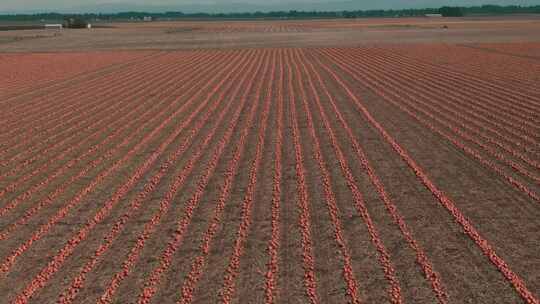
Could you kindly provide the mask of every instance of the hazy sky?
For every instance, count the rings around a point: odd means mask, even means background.
[[[180,10],[184,7],[192,7],[195,5],[203,7],[214,5],[221,8],[238,5],[240,3],[258,6],[286,8],[291,3],[300,4],[304,7],[309,7],[310,3],[316,3],[325,7],[331,8],[334,3],[336,9],[340,9],[345,4],[349,7],[353,6],[357,9],[390,8],[431,7],[438,7],[444,5],[476,5],[489,3],[498,4],[510,4],[523,5],[540,4],[540,0],[380,0],[376,1],[346,0],[291,0],[287,1],[281,0],[211,0],[206,1],[186,0],[155,0],[151,1],[137,0],[0,0],[0,12],[13,11],[23,11],[44,10],[53,11],[87,9],[92,9],[102,7],[106,10],[109,8],[120,8],[124,7],[129,8],[160,6],[165,7],[176,7]]]

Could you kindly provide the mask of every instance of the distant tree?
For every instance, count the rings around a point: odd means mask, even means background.
[[[512,5],[508,6],[488,5],[481,6],[461,7],[443,7],[439,9],[434,8],[418,9],[386,10],[376,10],[334,11],[299,11],[295,10],[287,11],[263,12],[208,13],[193,13],[171,12],[160,13],[138,12],[124,12],[108,14],[87,14],[65,15],[57,13],[24,14],[4,15],[0,14],[0,21],[31,21],[42,22],[41,20],[60,22],[71,18],[78,19],[77,22],[72,23],[77,26],[82,26],[84,20],[106,20],[110,21],[117,20],[139,20],[146,16],[150,16],[154,18],[177,19],[189,18],[212,19],[255,19],[253,18],[288,19],[325,18],[355,18],[378,17],[394,17],[423,16],[427,14],[439,13],[447,17],[480,14],[484,15],[523,14],[540,13],[540,5],[532,6],[520,6]]]
[[[347,11],[343,11],[342,13],[342,17],[347,18],[356,18],[357,16],[355,12]]]
[[[444,6],[446,7],[442,7],[439,9],[439,13],[444,17],[461,17],[464,15],[462,9],[459,7],[452,7]]]
[[[75,17],[67,17],[64,19],[63,26],[66,28],[86,28],[88,23],[87,24],[86,20],[78,16],[73,16]]]

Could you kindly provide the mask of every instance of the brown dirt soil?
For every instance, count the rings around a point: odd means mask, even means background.
[[[540,95],[538,44],[534,32],[540,24],[535,16],[509,18],[398,19],[255,22],[163,22],[117,25],[113,28],[64,32],[56,38],[8,43],[0,59],[10,61],[9,81],[0,78],[0,88],[12,88],[0,97],[0,166],[0,303],[150,303],[539,303],[540,275]],[[51,70],[48,81],[23,71]],[[449,24],[449,32],[441,33],[441,24]]]
[[[405,18],[342,20],[269,21],[185,21],[177,22],[167,21],[147,23],[115,23],[109,28],[97,28],[90,30],[63,30],[42,39],[16,39],[16,32],[0,32],[0,41],[7,40],[2,45],[1,52],[44,52],[94,50],[175,49],[224,48],[293,47],[349,46],[363,44],[386,43],[468,43],[483,42],[488,43],[511,42],[539,42],[540,38],[536,34],[540,29],[540,19],[534,14],[514,17],[454,18]],[[43,30],[20,31],[21,38],[48,34]]]

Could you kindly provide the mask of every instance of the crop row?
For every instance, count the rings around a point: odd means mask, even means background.
[[[108,285],[105,292],[99,301],[102,303],[109,303],[112,301],[114,294],[122,281],[130,274],[139,257],[139,256],[145,245],[145,241],[151,237],[157,227],[160,223],[162,219],[167,213],[174,197],[183,185],[199,159],[201,158],[205,150],[211,142],[216,133],[217,129],[225,116],[226,110],[220,114],[216,124],[198,147],[197,152],[192,156],[179,174],[175,178],[164,198],[160,203],[160,208],[152,217],[150,221],[145,224],[143,232],[138,236],[136,245],[132,247],[125,261],[123,262],[121,271],[116,273]],[[236,125],[239,114],[245,105],[242,103],[233,115],[232,125]],[[232,96],[237,96],[239,87],[238,86]],[[223,100],[223,93],[219,94],[218,100]],[[231,100],[227,107],[231,106],[232,100]],[[229,136],[225,135],[228,141]]]
[[[133,122],[132,113],[136,113],[141,109],[145,109],[149,110],[158,103],[152,101],[154,99],[140,100],[135,100],[135,107],[129,106],[133,99],[124,102],[126,104],[120,113],[114,112],[110,112],[106,115],[99,118],[93,117],[94,124],[105,121],[92,133],[85,136],[80,142],[66,145],[65,149],[58,153],[53,157],[46,158],[46,162],[39,165],[39,167],[21,176],[0,191],[0,198],[8,192],[12,192],[21,186],[24,182],[45,171],[55,164],[66,159],[69,153],[85,147],[85,145],[93,139],[99,139],[107,129],[115,130],[98,142],[84,153],[72,158],[54,173],[47,176],[47,180],[51,180],[66,169],[72,166],[94,152],[107,145],[118,134],[125,129],[126,122]],[[56,147],[66,142],[68,138],[74,137],[78,133],[74,133],[73,135],[57,141],[54,145],[47,147],[31,157],[21,162],[10,170],[2,174],[0,179],[15,173],[23,169],[29,164],[46,157],[46,153]],[[174,92],[177,88],[173,87],[168,89],[162,86],[158,86],[154,92],[157,98],[163,97],[159,101],[165,101],[167,94]],[[180,68],[184,68],[186,72],[190,71],[189,66],[179,66],[177,70],[173,70],[168,76],[170,77],[178,72]],[[31,192],[35,192],[37,189],[32,188],[25,193],[22,199],[26,199]],[[45,186],[46,182],[43,181],[38,185]],[[182,74],[186,79],[189,74]],[[115,118],[118,114],[122,119]],[[5,214],[2,209],[1,215]],[[134,96],[131,98],[136,98],[139,96]],[[141,115],[139,112],[136,117]]]
[[[30,54],[14,53],[3,54],[0,58],[0,63],[3,68],[0,72],[0,77],[3,81],[0,85],[1,94],[0,99],[4,99],[10,96],[15,96],[23,92],[31,91],[37,87],[51,86],[65,81],[67,77],[78,77],[83,74],[92,73],[111,66],[125,63],[134,60],[139,60],[153,52],[134,52],[92,52],[64,53],[55,54],[49,53],[38,54],[36,53]]]
[[[465,46],[455,46],[446,45],[442,46],[437,45],[421,45],[422,51],[419,51],[419,46],[412,47],[408,46],[406,48],[400,47],[390,48],[397,54],[426,62],[430,62],[453,72],[463,74],[463,79],[476,78],[481,78],[486,82],[503,89],[509,93],[516,92],[521,96],[532,95],[540,98],[540,89],[532,77],[535,71],[536,61],[530,60],[520,59],[503,54],[497,54]],[[523,102],[528,99],[522,99]]]
[[[177,101],[167,105],[156,113],[152,112],[142,115],[131,124],[127,124],[126,127],[134,127],[133,132],[121,141],[116,144],[106,152],[101,154],[99,158],[93,160],[76,174],[71,176],[70,179],[66,180],[45,198],[26,211],[24,215],[7,229],[2,231],[0,239],[3,239],[18,226],[27,222],[37,211],[50,204],[59,196],[78,180],[86,175],[94,168],[108,159],[112,158],[115,153],[124,146],[129,144],[138,133],[153,122],[159,121],[160,117],[174,109]],[[43,188],[46,184],[50,183],[53,178],[69,168],[84,155],[89,153],[84,153],[72,159],[65,165],[52,174],[48,175],[46,179],[35,185],[25,192],[17,197],[1,209],[1,214],[4,215],[10,210],[14,208],[20,203],[27,199],[39,188]],[[179,88],[182,89],[187,85],[192,86],[184,92],[183,96],[188,92],[196,90],[197,78],[192,78],[192,81],[186,82]],[[116,136],[124,128],[119,128],[113,132]],[[93,148],[86,152],[94,152]],[[184,76],[188,77],[189,73]]]
[[[48,158],[46,163],[35,169],[29,174],[27,174],[13,182],[4,189],[0,191],[0,196],[4,195],[6,191],[13,191],[25,180],[27,180],[52,164],[56,161],[63,160],[65,155],[79,146],[83,147],[84,144],[95,136],[97,140],[107,129],[114,129],[115,124],[109,124],[113,122],[131,121],[125,118],[130,115],[124,111],[130,110],[130,103],[127,103],[122,112],[118,113],[114,112],[109,112],[101,118],[90,117],[90,120],[94,120],[94,124],[103,121],[104,119],[111,120],[98,125],[98,129],[87,135],[76,145],[72,144],[66,146],[64,150],[56,155],[52,158]],[[168,99],[167,94],[173,94],[186,86],[177,87],[173,87],[166,89],[159,85],[148,93],[154,94],[154,98],[136,100],[130,99],[131,103],[135,102],[135,108],[131,109],[130,113],[137,108],[142,106],[149,109],[156,103],[154,100],[161,97],[158,101],[163,102]],[[167,79],[158,78],[148,83],[153,84],[159,84],[161,80],[166,84],[170,84],[177,80],[173,77],[181,76],[187,79],[188,76],[193,78],[193,74],[187,74],[195,68],[200,68],[196,64],[183,66],[181,65],[166,73]],[[19,163],[12,169],[2,174],[2,178],[10,175],[22,169],[27,165],[45,157],[46,151],[54,147],[47,147],[37,154]],[[64,142],[64,139],[54,144],[55,147],[59,146],[59,142]],[[98,145],[103,145],[105,141],[103,141],[92,148],[93,150]],[[118,115],[124,115],[120,121],[116,116]],[[184,69],[185,73],[177,74]],[[136,95],[131,98],[141,97]],[[84,158],[80,154],[78,158]],[[193,63],[200,63],[199,60]],[[13,159],[8,160],[13,162]],[[151,103],[146,102],[151,101]]]
[[[392,61],[406,68],[417,77],[412,79],[421,84],[435,82],[441,90],[439,93],[451,97],[454,102],[464,107],[468,107],[476,113],[486,115],[492,120],[497,120],[497,126],[501,128],[510,128],[530,136],[537,134],[529,129],[537,129],[538,126],[531,122],[540,117],[536,107],[525,104],[519,104],[514,97],[505,94],[496,88],[488,84],[483,84],[481,78],[472,78],[467,81],[463,80],[449,72],[435,67],[429,64],[419,63],[407,58],[404,58],[391,53],[383,53],[384,57],[376,54],[379,58],[384,59],[383,64]],[[459,89],[449,83],[455,83],[460,84]],[[376,55],[372,52],[369,52],[370,55]],[[462,98],[468,102],[465,104]],[[509,120],[512,122],[505,122]]]
[[[232,158],[229,160],[227,168],[223,176],[224,180],[220,187],[220,192],[215,204],[214,210],[207,229],[200,239],[200,253],[192,263],[180,290],[181,298],[176,302],[185,304],[193,302],[193,294],[200,279],[205,269],[206,263],[217,233],[223,224],[222,221],[225,208],[229,200],[238,170],[240,161],[245,151],[245,145],[252,128],[256,112],[251,112],[247,119],[246,126],[242,131]],[[243,217],[247,216],[245,207],[253,197],[254,188],[256,184],[257,172],[262,155],[260,154],[262,142],[258,141],[257,146],[257,153],[251,167],[249,181],[246,193],[246,197],[242,206],[243,211]],[[227,275],[231,275],[229,267],[226,271],[226,277],[224,282],[225,288],[222,292],[222,297],[221,302],[227,302],[232,292],[232,277],[227,277]],[[262,124],[259,128],[259,138],[265,133],[268,114],[272,100],[266,99],[262,117]],[[259,81],[254,98],[258,103],[261,99],[263,81]],[[268,74],[269,61],[267,60],[264,67],[263,75]],[[145,302],[145,300],[138,303]]]
[[[274,168],[272,186],[271,219],[271,236],[267,246],[268,257],[267,268],[265,275],[265,304],[274,304],[279,297],[278,290],[279,256],[281,241],[280,235],[281,231],[280,226],[282,197],[282,167],[283,123],[284,89],[284,78],[283,55],[280,53],[279,68],[279,77],[277,81],[277,98],[276,121],[277,129],[274,144]]]
[[[540,201],[539,197],[533,190],[504,171],[501,166],[484,157],[475,150],[465,145],[459,139],[447,134],[436,126],[421,118],[415,111],[423,113],[427,116],[443,124],[439,118],[424,110],[422,107],[416,106],[414,102],[421,103],[418,99],[410,93],[406,93],[402,84],[399,90],[394,91],[390,90],[389,81],[384,81],[387,85],[383,87],[381,80],[375,73],[356,73],[351,71],[344,63],[349,63],[352,61],[344,61],[334,55],[329,55],[334,61],[338,65],[349,72],[355,80],[360,82],[371,88],[381,96],[383,96],[393,104],[427,127],[443,137],[488,168],[494,171],[519,190],[524,192],[536,201]],[[464,133],[450,125],[451,130],[463,137]],[[535,181],[539,177],[529,174],[523,175],[530,178]],[[406,102],[410,106],[414,108],[413,111],[402,104]],[[513,169],[522,168],[518,166],[512,166],[512,163],[508,162]],[[474,141],[473,137],[467,136],[466,139]],[[498,153],[499,159],[503,159]],[[394,97],[389,97],[390,94]]]
[[[41,153],[42,146],[51,143],[55,147],[60,145],[58,138],[68,140],[68,134],[74,135],[81,131],[88,130],[99,122],[91,120],[96,114],[108,112],[125,106],[125,102],[117,104],[116,102],[104,103],[101,98],[105,97],[112,100],[112,96],[99,96],[90,103],[87,98],[76,99],[84,105],[80,107],[72,107],[70,100],[60,99],[60,109],[53,108],[51,113],[52,117],[44,114],[39,116],[39,111],[34,118],[29,112],[26,117],[31,120],[28,126],[24,121],[24,119],[20,119],[16,125],[25,129],[23,133],[17,135],[13,134],[7,134],[6,148],[2,150],[2,155],[7,154],[12,156],[8,160],[7,156],[2,157],[7,160],[1,163],[3,166],[32,153]],[[115,93],[119,101],[124,100],[129,97],[128,92],[132,89],[140,88],[140,90],[130,93],[139,93],[132,96],[136,98],[141,96],[144,88],[140,81],[127,82],[125,87],[120,88],[118,92],[127,91],[122,94]],[[5,127],[9,130],[17,131],[17,128],[11,127]],[[43,103],[47,105],[49,100],[45,99]],[[86,106],[92,106],[92,111],[89,110]],[[138,87],[132,88],[135,83]],[[21,150],[26,146],[26,151]],[[104,89],[98,92],[108,91]],[[55,105],[55,101],[49,103]],[[156,69],[155,72],[160,71],[160,69]],[[114,92],[114,88],[109,89]],[[92,94],[91,91],[86,94]]]
[[[276,70],[275,68],[277,63],[276,56],[277,55],[274,51],[271,65],[270,78],[265,99],[265,107],[262,114],[261,123],[257,139],[256,153],[249,171],[249,181],[242,204],[242,208],[241,222],[236,233],[237,237],[234,243],[233,255],[229,259],[229,263],[225,271],[224,283],[222,288],[221,299],[221,303],[231,303],[234,294],[236,289],[236,279],[239,273],[240,261],[245,249],[245,244],[250,232],[252,208],[260,165],[265,147],[265,143],[267,124],[269,117],[270,108],[272,104],[272,89],[275,79]]]
[[[43,236],[54,224],[67,215],[68,211],[81,202],[82,198],[93,190],[106,177],[114,173],[116,169],[129,160],[140,150],[150,142],[154,140],[156,136],[180,114],[185,112],[189,107],[204,90],[198,90],[196,94],[190,98],[187,102],[171,107],[172,111],[167,112],[167,116],[162,118],[158,116],[153,118],[161,123],[150,132],[143,137],[141,141],[134,146],[112,165],[108,167],[94,178],[91,183],[78,192],[76,196],[69,202],[62,207],[50,220],[33,234],[33,236],[17,249],[6,261],[3,265],[3,269],[6,270],[15,262],[16,257],[20,255],[34,242]],[[174,141],[187,124],[186,121],[179,125],[175,125],[175,130],[168,135],[166,140],[160,143],[159,148],[154,151],[151,155],[137,170],[138,173],[131,176],[122,187],[118,188],[115,194],[108,203],[112,204],[118,201],[125,192],[134,185],[144,171],[145,172],[167,146]],[[199,104],[196,110],[191,113],[190,120],[203,108],[205,104]],[[132,140],[128,136],[120,145],[126,145]],[[176,99],[177,103],[190,91],[186,91]],[[214,80],[220,75],[216,74]],[[208,86],[213,82],[210,82],[206,85]],[[103,209],[108,210],[109,208]]]
[[[114,78],[110,81],[103,84],[110,84],[110,87],[102,87],[90,88],[86,86],[78,89],[86,93],[82,96],[73,96],[51,97],[56,99],[45,98],[38,104],[53,108],[48,113],[38,110],[37,112],[25,111],[22,118],[16,117],[16,127],[5,126],[9,130],[13,132],[23,127],[23,132],[17,135],[13,134],[5,134],[10,141],[6,141],[6,147],[1,154],[19,150],[30,143],[35,146],[26,147],[29,153],[36,150],[35,144],[46,144],[50,142],[58,144],[57,138],[65,138],[65,134],[76,134],[82,130],[89,129],[98,122],[90,119],[100,113],[108,113],[124,104],[113,102],[103,103],[103,100],[120,101],[129,98],[138,98],[144,95],[149,84],[143,81],[147,75],[140,75],[136,78],[127,78],[124,82],[116,83],[112,80],[125,76],[114,74]],[[155,62],[147,68],[150,73],[163,72],[167,61]],[[22,157],[23,153],[15,153],[16,158]],[[133,75],[141,74],[134,69]],[[93,101],[87,101],[90,95]],[[76,97],[76,102],[69,100]],[[137,88],[132,86],[137,83]],[[97,94],[92,91],[98,90]],[[29,123],[24,122],[27,118]]]
[[[59,88],[47,88],[30,90],[25,94],[19,95],[14,97],[7,111],[3,112],[2,123],[12,125],[4,125],[4,127],[10,127],[10,132],[18,131],[18,129],[28,123],[47,118],[57,120],[61,117],[58,113],[64,113],[63,111],[67,109],[86,109],[86,107],[94,105],[95,101],[89,102],[84,98],[90,96],[94,97],[103,95],[96,94],[95,90],[100,89],[98,93],[109,93],[114,92],[114,85],[121,87],[132,84],[121,80],[129,80],[136,76],[143,77],[145,73],[145,68],[152,72],[151,67],[155,66],[159,63],[162,65],[166,64],[168,58],[162,53],[157,53],[134,62],[130,62],[103,72],[88,75],[83,78],[74,80],[69,80],[59,84]],[[78,112],[79,115],[83,113]]]
[[[181,245],[185,234],[190,224],[195,211],[210,180],[213,175],[221,157],[233,133],[240,112],[236,112],[234,118],[229,125],[225,134],[216,147],[210,161],[198,182],[196,190],[185,204],[184,216],[176,223],[176,230],[162,253],[158,264],[152,271],[150,275],[145,281],[144,287],[139,296],[138,303],[148,303],[155,294],[163,276],[169,268],[174,254]],[[228,197],[235,173],[237,164],[243,152],[245,141],[249,130],[251,129],[258,105],[259,98],[256,101],[251,107],[248,118],[241,130],[242,135],[237,144],[234,157],[230,161],[225,173],[226,180],[221,188],[220,197],[220,202]],[[248,97],[248,94],[254,84],[254,78],[251,78],[241,98],[241,104],[245,103]],[[199,258],[197,264],[192,267],[194,271],[190,277],[193,285],[197,279],[196,272],[205,258]],[[194,286],[184,286],[182,289],[182,294],[189,298],[188,288],[194,288]],[[205,240],[208,240],[208,235],[214,230],[216,225],[212,225],[207,233]],[[257,75],[261,66],[259,64],[257,68]],[[260,93],[260,86],[258,89],[257,97]]]
[[[375,172],[363,149],[356,138],[351,128],[344,118],[327,86],[323,80],[320,73],[308,59],[306,62],[317,79],[320,86],[328,100],[341,126],[346,132],[359,162],[368,175],[371,183],[376,190],[395,223],[398,227],[404,238],[416,254],[417,263],[421,266],[425,276],[429,281],[440,303],[447,303],[447,296],[439,275],[435,271],[425,252],[414,238],[412,232],[405,222],[397,207],[386,191],[384,186],[377,174]],[[391,266],[388,254],[378,238],[376,230],[361,196],[348,167],[342,152],[320,101],[316,98],[317,104],[325,126],[328,132],[335,151],[340,161],[340,165],[347,179],[348,186],[350,187],[356,202],[357,209],[364,219],[369,228],[374,243],[380,253],[380,260],[385,269],[388,280],[395,286],[397,285],[396,278]]]
[[[19,297],[20,301],[24,302],[37,290],[43,287],[49,277],[53,275],[68,256],[72,253],[76,246],[84,240],[95,226],[105,219],[112,209],[127,193],[151,166],[164,151],[204,108],[209,101],[209,97],[205,102],[200,103],[196,109],[180,124],[174,127],[174,129],[149,157],[145,160],[122,186],[118,188],[112,196],[101,208],[89,222],[77,233],[73,237],[43,270],[36,276]],[[159,126],[147,135],[134,147],[112,166],[107,169],[104,173],[97,176],[101,177],[115,169],[115,167],[128,160],[146,142],[153,138],[180,113],[184,112],[188,108],[187,106],[195,102],[198,95],[205,90],[200,90],[181,106],[176,108],[173,113],[163,120]],[[45,233],[56,222],[67,213],[67,208],[72,207],[73,203],[78,203],[80,200],[80,194],[76,199],[62,209],[44,227],[38,231],[38,234],[33,236],[30,240],[35,241]],[[83,191],[88,190],[90,186],[95,186],[98,180],[94,179],[90,185],[86,187]],[[26,250],[31,243],[27,242],[23,245]],[[219,79],[220,73],[214,75],[214,79]],[[206,86],[208,87],[213,81],[209,81]],[[19,250],[16,255],[23,253]],[[221,84],[226,80],[221,79]]]
[[[463,231],[478,247],[482,252],[505,277],[512,285],[525,302],[535,304],[540,303],[534,295],[525,285],[521,277],[511,270],[507,263],[501,258],[497,254],[493,248],[485,238],[484,239],[472,224],[461,212],[450,198],[442,191],[435,184],[413,158],[398,143],[371,114],[367,108],[353,92],[348,84],[336,74],[336,72],[330,69],[327,64],[321,63],[321,67],[342,87],[357,108],[368,121],[392,147],[396,152],[415,174],[422,183],[433,195],[439,202],[452,216],[456,222],[461,226]],[[356,76],[356,73],[346,66],[336,63],[338,67],[359,82],[365,83]],[[378,89],[377,91],[380,95],[384,96]]]
[[[68,290],[60,297],[59,302],[64,303],[71,303],[75,298],[78,292],[83,286],[87,274],[93,270],[97,265],[101,256],[104,255],[124,228],[128,221],[141,206],[146,198],[154,191],[160,182],[174,164],[186,151],[203,126],[207,124],[210,117],[221,104],[224,92],[222,91],[209,110],[205,112],[203,116],[191,129],[188,136],[172,155],[160,166],[159,172],[154,175],[150,181],[146,183],[143,189],[129,205],[128,210],[118,219],[102,244],[96,250],[91,260],[85,264],[81,271],[73,280]],[[172,185],[170,192],[166,194],[167,199],[160,203],[160,208],[157,213],[152,219],[151,223],[156,224],[158,220],[166,214],[169,208],[171,200],[188,177],[202,153],[214,135],[217,129],[231,105],[229,102],[224,110],[220,113],[214,126],[203,142],[198,148],[196,153],[193,155]],[[207,100],[214,96],[208,95]]]
[[[351,299],[351,303],[360,303],[358,291],[358,283],[353,272],[352,267],[350,251],[343,235],[343,230],[338,209],[335,195],[333,192],[331,178],[326,163],[322,154],[319,141],[315,129],[311,112],[307,103],[307,96],[298,64],[294,61],[295,73],[295,79],[297,79],[304,111],[306,112],[309,131],[313,144],[313,158],[317,161],[321,175],[321,182],[323,187],[325,199],[333,227],[335,240],[337,244],[344,263],[343,268],[343,273],[344,279],[347,285],[347,293]],[[399,287],[393,286],[392,303],[401,303],[400,291]],[[291,108],[295,108],[296,104],[291,104]],[[388,271],[393,272],[393,270]]]
[[[536,169],[540,168],[540,164],[523,154],[509,146],[500,142],[488,134],[480,133],[484,130],[489,130],[490,127],[475,121],[474,119],[460,119],[463,109],[453,110],[452,109],[446,110],[453,114],[456,118],[450,116],[444,112],[440,111],[441,108],[447,108],[443,102],[437,102],[441,97],[434,94],[430,94],[431,89],[424,86],[419,89],[415,90],[403,85],[407,72],[405,70],[400,74],[404,79],[391,76],[391,74],[386,71],[374,68],[370,69],[371,75],[376,75],[384,73],[385,80],[395,84],[400,87],[400,92],[406,95],[416,95],[422,99],[415,99],[420,106],[418,108],[424,113],[469,141],[481,147],[491,155],[501,161],[506,163],[508,166],[527,177],[538,182],[538,177],[531,172],[520,165],[508,159],[493,148],[476,139],[478,137],[502,149],[513,156],[521,160],[528,165]],[[460,128],[468,131],[474,135],[474,137],[467,134],[453,126],[456,125]],[[512,140],[495,131],[492,133],[499,134],[504,140]],[[365,60],[365,58],[353,57],[349,57],[353,60]],[[376,59],[370,56],[370,60],[375,61]],[[451,94],[444,94],[445,98]],[[446,121],[440,119],[446,117]],[[448,123],[447,121],[453,122],[453,124]],[[430,104],[435,102],[435,105]],[[476,125],[476,128],[471,127]]]

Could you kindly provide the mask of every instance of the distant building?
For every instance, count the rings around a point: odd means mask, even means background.
[[[63,25],[61,24],[46,24],[44,25],[45,29],[62,29],[63,27]]]
[[[153,21],[153,17],[151,16],[144,16],[143,19],[143,21],[148,22],[149,22]]]
[[[442,14],[425,14],[425,17],[435,18],[439,18],[442,17]]]

